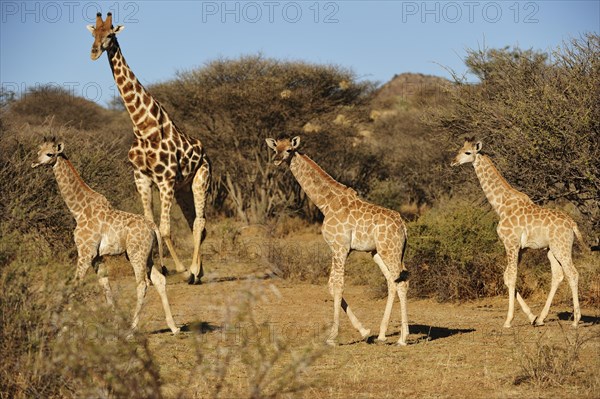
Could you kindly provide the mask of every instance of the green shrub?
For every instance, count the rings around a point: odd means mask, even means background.
[[[33,234],[42,238],[52,246],[74,249],[72,234],[75,227],[75,222],[61,196],[51,168],[43,167],[32,169],[31,164],[37,156],[38,147],[51,128],[40,126],[25,126],[18,128],[13,122],[1,126],[0,137],[0,179],[3,183],[0,193],[0,218],[2,222],[0,232],[4,235],[16,231],[22,234]],[[58,138],[65,142],[65,152],[86,183],[95,190],[106,196],[109,201],[118,208],[126,210],[135,210],[139,208],[136,191],[125,151],[120,143],[120,138],[104,137],[101,131],[84,131],[63,127]]]
[[[75,95],[67,90],[61,87],[49,85],[43,85],[29,90],[22,96],[18,100],[10,101],[8,107],[10,111],[14,116],[18,117],[20,121],[35,125],[40,125],[47,121],[51,120],[58,126],[67,125],[84,130],[96,129],[102,127],[106,121],[109,111],[91,101]]]
[[[181,73],[172,81],[152,86],[150,90],[188,133],[201,139],[213,164],[213,206],[228,216],[234,216],[247,223],[261,223],[274,214],[284,211],[289,207],[295,211],[301,209],[304,217],[313,221],[318,219],[317,213],[310,209],[306,196],[299,190],[290,173],[283,168],[275,168],[270,161],[270,151],[265,144],[264,138],[302,134],[302,151],[307,153],[336,178],[360,191],[367,192],[372,175],[378,170],[379,163],[370,148],[355,147],[360,123],[368,119],[367,105],[373,86],[371,82],[359,82],[353,72],[340,67],[270,59],[259,56],[248,56],[233,60],[222,59],[210,62],[204,67]]]
[[[452,92],[452,106],[438,109],[428,120],[448,142],[455,142],[455,149],[461,146],[463,136],[476,136],[484,142],[484,149],[492,154],[494,161],[508,182],[516,188],[525,192],[536,202],[543,203],[558,199],[565,199],[574,204],[585,217],[587,226],[581,226],[586,230],[593,225],[596,232],[600,229],[600,141],[600,35],[589,34],[565,44],[548,55],[534,51],[514,48],[470,50],[465,61],[471,72],[481,81],[477,84],[469,84],[463,79],[458,79]],[[457,174],[453,186],[459,188],[466,177]]]
[[[467,201],[453,200],[444,202],[423,215],[417,221],[408,224],[408,247],[406,263],[411,274],[411,294],[418,296],[434,296],[439,300],[464,300],[504,293],[503,275],[505,262],[503,257],[505,252],[495,230],[497,222],[496,215],[485,206],[481,206]]]

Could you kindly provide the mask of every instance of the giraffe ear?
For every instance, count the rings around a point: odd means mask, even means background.
[[[297,149],[299,147],[300,143],[301,140],[299,136],[294,136],[296,137],[292,138],[291,143],[292,149]]]
[[[115,35],[121,32],[125,27],[124,25],[117,25],[117,26],[113,28],[113,32]]]
[[[62,142],[58,142],[55,147],[56,149],[56,153],[59,154],[63,152],[64,148],[64,143]]]
[[[92,34],[93,36],[95,32],[95,26],[93,25],[87,25],[86,27]]]
[[[475,145],[476,152],[479,153],[481,151],[482,147],[482,142],[480,141],[478,141]]]
[[[276,140],[272,138],[268,138],[264,140],[270,149],[276,150]]]

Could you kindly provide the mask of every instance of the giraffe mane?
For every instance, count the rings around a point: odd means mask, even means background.
[[[317,175],[336,187],[345,190],[349,187],[341,183],[336,180],[324,170],[314,161],[306,155],[299,152],[297,152],[297,155],[307,162],[310,168],[317,173]]]

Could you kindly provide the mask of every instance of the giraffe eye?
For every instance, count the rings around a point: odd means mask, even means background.
[[[473,153],[470,151],[466,151],[465,153],[466,155],[470,155]]]
[[[55,155],[51,153],[49,153],[45,154],[49,157],[53,157]]]

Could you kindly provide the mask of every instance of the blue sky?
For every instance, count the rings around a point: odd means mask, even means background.
[[[119,41],[128,63],[144,85],[172,79],[177,71],[193,69],[219,57],[231,58],[257,53],[283,60],[301,60],[317,63],[332,63],[352,69],[358,77],[384,83],[398,73],[413,72],[449,77],[446,67],[463,74],[466,70],[462,60],[468,48],[516,46],[548,52],[585,32],[600,32],[600,1],[301,1],[37,1],[14,1],[0,0],[0,82],[3,89],[22,94],[37,85],[48,83],[66,88],[76,94],[105,105],[116,92],[106,55],[94,62],[89,56],[93,38],[84,26],[93,23],[96,11],[113,12],[114,24],[123,24],[127,28],[119,34]]]

